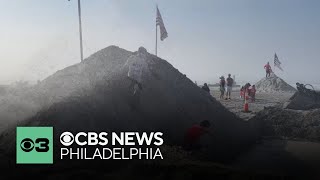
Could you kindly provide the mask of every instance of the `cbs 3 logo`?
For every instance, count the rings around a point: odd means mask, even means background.
[[[48,152],[49,150],[49,139],[45,138],[38,138],[33,141],[33,140],[29,138],[26,138],[22,140],[20,144],[20,148],[25,152],[30,152],[34,149],[38,152]]]

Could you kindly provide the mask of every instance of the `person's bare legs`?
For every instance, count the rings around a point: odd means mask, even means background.
[[[230,87],[232,86],[228,87],[228,99],[231,99],[231,95],[232,87]]]
[[[230,99],[230,91],[229,87],[227,87],[226,98],[224,99],[227,99],[225,100]]]
[[[222,91],[221,90],[220,99],[224,99],[224,95],[225,93],[226,92]]]

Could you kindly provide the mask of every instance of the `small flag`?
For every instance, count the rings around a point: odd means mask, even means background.
[[[274,61],[274,66],[278,68],[282,71],[284,70],[281,68],[281,63],[278,58],[276,53],[275,52]]]
[[[162,17],[158,8],[158,5],[157,8],[157,13],[156,22],[156,26],[159,26],[160,28],[160,37],[161,41],[162,41],[169,36],[168,35],[168,34],[164,25],[164,23]]]

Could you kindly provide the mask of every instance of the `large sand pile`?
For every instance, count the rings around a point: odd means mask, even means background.
[[[273,73],[272,73],[270,77],[265,77],[256,83],[255,85],[258,92],[295,92],[296,90],[296,89],[287,83],[282,79],[277,76]]]
[[[317,109],[309,111],[299,111],[293,110],[283,109],[279,107],[268,107],[258,113],[252,120],[256,121],[260,126],[260,131],[263,136],[268,136],[283,137],[293,139],[297,138],[300,139],[306,139],[316,141],[320,141],[320,109]]]
[[[123,66],[126,61],[133,53],[115,46],[110,46],[93,54],[87,58],[83,62],[68,67],[55,73],[36,85],[35,89],[38,96],[46,96],[48,105],[58,102],[66,97],[69,97],[73,93],[77,91],[85,90],[94,86],[99,82],[110,79],[111,75],[119,71]]]
[[[130,81],[127,76],[128,68],[125,64],[129,56],[137,54],[112,46],[92,55],[83,62],[59,71],[43,81],[38,86],[38,92],[49,98],[48,107],[20,124],[26,126],[54,126],[56,136],[65,131],[122,131],[126,130],[133,131],[162,131],[165,135],[165,142],[171,144],[181,144],[185,133],[186,129],[194,124],[206,119],[213,124],[211,128],[213,135],[208,137],[204,140],[208,145],[208,154],[212,159],[223,160],[231,158],[254,141],[256,137],[255,129],[251,124],[240,119],[230,112],[211,96],[200,88],[166,61],[146,52],[146,61],[151,73],[144,77],[143,88],[140,97],[140,103],[134,107],[133,90]],[[0,141],[7,152],[14,152],[15,129],[11,129],[2,134]]]
[[[319,92],[311,91],[309,95],[309,93],[307,94],[301,92],[297,92],[291,97],[289,102],[286,104],[286,108],[290,109],[299,110],[308,110],[320,108],[320,94]]]
[[[123,50],[122,51],[116,50],[120,48],[110,47],[96,53],[79,64],[71,66],[54,74],[36,85],[29,84],[23,81],[20,81],[8,86],[0,86],[0,133],[7,127],[20,121],[32,117],[37,112],[43,109],[50,107],[53,103],[58,102],[66,97],[70,96],[72,92],[81,90],[92,86],[98,81],[103,79],[103,77],[114,71],[113,66],[116,70],[122,64],[116,61],[120,59],[126,60],[131,54],[131,52]],[[105,57],[110,57],[108,63],[101,61]]]

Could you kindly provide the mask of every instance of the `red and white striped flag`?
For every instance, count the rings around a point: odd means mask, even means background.
[[[156,22],[156,26],[159,26],[160,28],[160,38],[162,41],[169,36],[168,35],[168,34],[164,25],[164,23],[162,17],[158,8],[158,5],[157,7],[157,11]]]
[[[275,52],[274,61],[274,66],[278,68],[282,71],[284,70],[281,68],[281,63],[278,58],[276,53]]]

